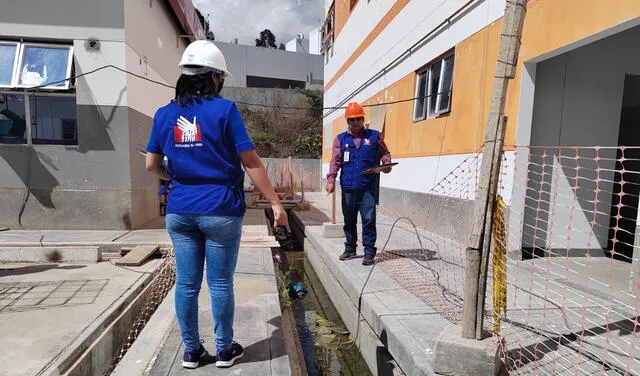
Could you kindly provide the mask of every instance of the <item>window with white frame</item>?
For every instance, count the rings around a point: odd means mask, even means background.
[[[331,56],[333,56],[334,34],[335,22],[335,2],[333,2],[328,13],[324,24],[322,28],[322,53],[325,57],[325,64],[328,64],[329,58]]]
[[[73,47],[65,45],[7,42],[0,40],[0,87],[7,88],[35,88],[49,90],[68,90],[71,82],[65,79],[71,76],[73,56]]]
[[[77,145],[78,140],[76,121],[76,96],[68,78],[72,76],[73,62],[73,47],[69,45],[34,43],[22,43],[7,41],[0,41],[0,143],[18,143]],[[28,92],[24,89],[35,89]]]
[[[416,87],[413,120],[418,121],[437,116],[451,111],[451,104],[454,61],[454,54],[451,53],[433,62],[418,72],[416,80]]]
[[[10,87],[13,83],[13,77],[16,70],[17,65],[17,61],[19,54],[19,48],[20,44],[13,42],[0,42],[0,87]]]

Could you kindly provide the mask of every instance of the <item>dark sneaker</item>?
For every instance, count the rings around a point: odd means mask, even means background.
[[[362,265],[366,265],[367,266],[372,265],[375,263],[374,256],[365,255],[362,262]]]
[[[226,368],[232,366],[236,360],[240,359],[243,355],[243,350],[242,346],[235,342],[232,342],[230,349],[225,351],[219,352],[216,357],[216,366],[222,368]]]
[[[339,257],[339,259],[343,261],[345,260],[349,260],[357,257],[355,251],[351,251],[345,250]]]
[[[188,369],[194,369],[198,367],[200,360],[208,354],[202,344],[197,351],[193,352],[184,351],[182,366]]]

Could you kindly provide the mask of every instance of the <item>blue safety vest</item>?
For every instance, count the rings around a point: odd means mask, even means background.
[[[362,134],[360,142],[360,147],[357,149],[353,137],[347,131],[337,135],[341,145],[342,162],[341,160],[341,175],[340,177],[342,189],[353,190],[377,190],[379,174],[374,174],[362,175],[363,171],[370,168],[379,166],[379,159],[378,142],[380,134],[377,130],[365,129]]]

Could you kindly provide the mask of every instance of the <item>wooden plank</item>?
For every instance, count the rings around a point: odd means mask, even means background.
[[[245,241],[241,240],[240,245],[241,248],[264,248],[279,247],[280,245],[278,241],[274,238],[270,239],[272,240],[254,241]]]
[[[124,257],[117,261],[116,260],[116,265],[129,266],[139,266],[149,257],[160,248],[158,245],[141,245],[135,247],[132,251],[128,252]]]
[[[243,236],[241,239],[241,241],[249,242],[253,242],[268,241],[275,239],[275,237],[273,236],[263,235],[265,236]]]

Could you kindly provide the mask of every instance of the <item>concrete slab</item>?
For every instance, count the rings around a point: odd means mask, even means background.
[[[473,339],[465,339],[461,338],[462,331],[460,325],[450,325],[440,335],[436,349],[435,358],[433,362],[435,372],[446,375],[475,376],[496,376],[500,373],[502,368],[499,351],[500,345],[498,338],[490,337],[480,341]]]
[[[0,245],[0,262],[53,262],[76,263],[95,263],[99,261],[101,252],[97,246],[52,247],[4,247]]]
[[[22,230],[8,230],[0,233],[0,245],[5,247],[20,246],[29,246],[35,244],[39,246],[63,246],[67,245],[71,246],[92,245],[106,242],[110,242],[127,233],[126,231],[96,230]]]
[[[162,346],[167,340],[176,330],[175,307],[175,285],[167,295],[136,340],[129,349],[127,353],[115,368],[111,376],[143,375],[147,370],[149,359],[157,359]]]
[[[369,328],[370,334],[365,329],[361,338],[356,341],[371,371],[376,375],[388,373],[379,366],[386,350],[404,374],[431,374],[431,370],[423,360],[429,357],[432,350],[422,346],[409,335],[410,331],[394,318],[398,316],[423,313],[434,315],[433,310],[413,296],[385,274],[381,269],[374,269],[364,291],[361,308],[362,324]],[[361,290],[371,267],[363,266],[357,259],[345,262],[337,260],[339,254],[331,244],[335,239],[322,238],[318,227],[307,227],[308,238],[305,244],[305,251],[316,272],[324,285],[347,327],[354,337],[357,327],[357,309]],[[436,320],[421,323],[438,334],[447,323]],[[331,279],[335,279],[334,286],[327,287],[326,284],[331,283]],[[371,336],[377,339],[373,342],[365,339]]]
[[[336,223],[336,224],[326,222],[321,225],[323,226],[322,227],[321,236],[325,238],[344,238],[345,234],[344,236],[343,224]]]
[[[134,244],[143,245],[147,244],[170,245],[171,243],[169,236],[166,230],[162,229],[158,229],[154,230],[137,230],[128,232],[117,238],[113,242],[117,244]]]
[[[0,327],[0,362],[2,366],[2,375],[31,375],[51,372],[73,352],[75,347],[81,343],[97,328],[108,313],[123,303],[136,288],[140,286],[158,264],[160,260],[153,260],[142,267],[125,269],[108,263],[67,265],[57,264],[4,265],[0,272],[0,313],[2,320]]]

